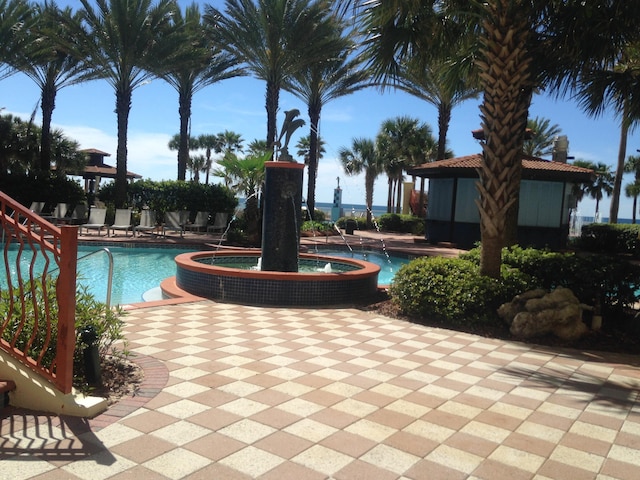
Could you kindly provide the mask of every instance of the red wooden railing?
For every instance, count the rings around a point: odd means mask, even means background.
[[[72,390],[73,372],[73,358],[75,343],[75,304],[77,249],[77,226],[55,226],[0,191],[0,227],[4,264],[4,282],[0,284],[0,290],[3,294],[0,306],[0,348],[47,378],[63,393],[68,393]],[[50,291],[53,284],[56,292]]]

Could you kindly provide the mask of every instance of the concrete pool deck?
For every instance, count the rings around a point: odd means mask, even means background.
[[[125,398],[94,419],[78,419],[7,408],[0,423],[0,471],[2,478],[51,480],[64,479],[262,479],[266,480],[509,479],[636,479],[640,474],[640,358],[633,356],[548,348],[423,326],[352,308],[322,309],[252,307],[203,301],[141,307],[129,311],[124,331],[133,359],[145,369],[145,381],[135,396]]]

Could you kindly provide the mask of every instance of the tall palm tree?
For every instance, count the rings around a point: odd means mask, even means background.
[[[319,155],[319,148],[318,135],[322,107],[332,100],[351,94],[371,84],[369,75],[362,66],[362,56],[351,57],[355,44],[355,40],[352,34],[347,33],[345,23],[336,23],[336,28],[331,37],[327,39],[324,58],[318,60],[297,71],[291,76],[285,79],[285,88],[306,103],[310,121],[309,146],[309,154],[307,163],[308,168],[307,197],[307,205],[309,212],[313,212],[315,208],[315,194]]]
[[[205,184],[209,184],[209,178],[210,172],[213,162],[211,155],[213,153],[220,153],[222,150],[222,142],[219,135],[209,134],[202,134],[197,137],[196,144],[197,142],[197,148],[205,150],[205,162],[206,172]],[[195,143],[191,145],[195,147]]]
[[[600,217],[599,206],[600,201],[603,199],[605,194],[608,196],[613,192],[614,175],[611,170],[610,166],[602,162],[595,163],[590,161],[580,160],[575,160],[572,165],[590,169],[594,171],[593,181],[590,183],[584,183],[580,185],[576,185],[573,194],[579,202],[586,195],[596,200],[594,221],[599,221]]]
[[[632,207],[632,224],[636,224],[637,212],[638,197],[640,196],[640,183],[635,182],[628,183],[625,187],[625,195],[629,198],[633,198]]]
[[[624,165],[624,173],[634,173],[634,180],[626,186],[626,190],[625,192],[628,197],[633,197],[633,206],[632,223],[636,224],[637,202],[638,197],[640,194],[640,156],[636,156],[630,155]]]
[[[153,76],[163,61],[174,57],[177,47],[172,33],[175,28],[170,19],[176,12],[175,2],[168,0],[160,0],[154,5],[148,0],[131,1],[127,0],[80,0],[82,4],[81,23],[77,26],[73,23],[65,25],[70,29],[70,37],[74,39],[71,47],[76,55],[85,62],[91,71],[86,78],[104,79],[113,87],[116,99],[115,108],[117,119],[118,141],[116,159],[117,170],[115,182],[115,203],[118,208],[124,206],[127,198],[127,147],[129,115],[131,107],[133,91]]]
[[[303,157],[305,165],[309,165],[309,160],[311,148],[311,139],[310,135],[305,135],[307,136],[300,137],[296,144],[297,152],[298,157]],[[324,140],[320,136],[317,139],[317,149],[316,147],[318,161],[322,158],[326,152]]]
[[[522,166],[521,158],[528,112],[534,90],[541,87],[562,92],[570,88],[587,67],[608,58],[613,58],[624,44],[640,35],[631,18],[640,16],[640,2],[612,2],[608,0],[594,0],[589,2],[556,0],[489,0],[482,2],[463,0],[449,0],[429,2],[418,0],[393,0],[388,2],[367,3],[365,23],[369,36],[369,52],[379,77],[395,74],[402,59],[410,58],[415,51],[436,52],[446,36],[439,33],[441,15],[465,16],[475,28],[477,43],[467,56],[474,57],[482,83],[483,99],[480,109],[484,141],[479,185],[480,199],[478,203],[482,244],[480,270],[483,275],[500,278],[502,248],[515,240],[517,225],[517,206]]]
[[[323,50],[329,35],[333,30],[330,2],[319,0],[226,0],[224,13],[208,5],[204,19],[216,34],[219,44],[242,61],[255,77],[266,82],[266,93],[267,131],[266,140],[269,147],[273,148],[276,138],[276,119],[279,103],[279,96],[284,80],[295,72],[323,57]]]
[[[179,9],[175,11],[172,20],[175,29],[172,34],[177,45],[181,43],[181,48],[175,57],[159,65],[158,75],[173,87],[178,93],[180,125],[180,143],[178,151],[178,180],[185,180],[187,159],[189,158],[189,143],[191,111],[193,96],[205,87],[220,81],[243,74],[243,70],[239,68],[237,59],[232,55],[220,49],[213,40],[211,35],[207,33],[202,21],[198,4],[194,3],[187,6],[183,15]]]
[[[356,175],[364,172],[365,176],[365,203],[367,208],[366,217],[368,228],[371,228],[374,187],[376,178],[383,170],[383,162],[377,151],[375,141],[364,138],[354,138],[352,142],[351,148],[341,147],[338,153],[344,170],[347,175]]]
[[[383,160],[389,180],[389,186],[387,206],[387,211],[400,213],[403,175],[404,169],[421,164],[427,161],[432,161],[436,159],[437,149],[437,143],[432,134],[431,128],[425,123],[421,123],[418,119],[404,116],[388,119],[383,122],[376,138],[376,144],[379,154]]]
[[[640,122],[640,91],[638,87],[640,83],[640,43],[624,45],[615,63],[596,67],[583,76],[577,95],[584,110],[591,115],[597,116],[603,113],[606,108],[613,108],[619,117],[621,126],[617,162],[609,218],[609,223],[617,223],[622,177],[625,170],[625,162],[628,134]]]
[[[53,0],[34,6],[34,23],[30,29],[25,31],[22,40],[23,44],[19,55],[14,56],[12,61],[13,67],[25,74],[35,82],[40,89],[41,97],[42,123],[39,170],[43,172],[49,172],[52,160],[52,141],[51,124],[57,93],[61,88],[80,82],[86,69],[84,62],[76,57],[65,51],[61,44],[65,43],[65,36],[69,34],[64,25],[72,23],[80,23],[80,12],[73,13],[70,7],[61,10]],[[62,24],[60,18],[64,19]]]
[[[467,77],[460,75],[451,76],[452,66],[449,60],[431,60],[425,69],[421,60],[413,58],[400,70],[397,88],[425,101],[436,107],[438,112],[438,147],[436,159],[447,159],[447,135],[453,108],[462,103],[479,95],[480,90],[478,85]]]
[[[17,56],[21,55],[22,39],[24,32],[28,32],[31,25],[34,20],[33,10],[26,0],[0,0],[0,80],[9,76],[15,72],[12,60]]]
[[[523,153],[530,156],[539,157],[551,156],[553,153],[555,138],[562,132],[558,124],[550,125],[550,120],[545,118],[536,117],[527,121],[527,129],[532,132],[531,138],[526,138],[523,147]]]

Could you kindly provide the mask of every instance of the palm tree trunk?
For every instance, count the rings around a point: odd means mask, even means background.
[[[399,214],[401,213],[402,193],[402,174],[401,172],[396,180],[396,206],[395,204],[396,213]]]
[[[626,155],[627,144],[629,128],[628,113],[628,103],[625,99],[624,104],[624,111],[622,115],[618,159],[611,198],[609,222],[613,224],[618,223],[618,215],[620,198],[625,159]]]
[[[372,225],[372,209],[373,197],[375,181],[375,177],[370,169],[367,169],[365,173],[365,185],[366,211],[366,216],[367,228],[370,229]]]
[[[183,181],[186,179],[186,173],[189,154],[189,127],[191,112],[191,95],[187,92],[179,91],[179,106],[180,128],[178,154],[177,162],[178,164],[178,174],[177,179]]]
[[[636,217],[637,201],[638,197],[639,196],[635,195],[633,197],[633,201],[632,220],[632,224],[636,224]]]
[[[276,140],[277,130],[276,122],[277,120],[277,114],[279,103],[279,87],[274,81],[267,81],[266,98],[267,126],[267,136],[266,140],[268,148],[273,149]]]
[[[309,105],[308,112],[310,120],[309,152],[308,161],[308,187],[306,203],[307,203],[308,212],[312,220],[315,210],[315,194],[318,165],[318,156],[319,152],[318,143],[318,126],[320,117],[321,107],[320,105]]]
[[[485,139],[478,186],[480,199],[477,203],[480,215],[480,227],[482,244],[480,274],[500,279],[502,248],[505,244],[505,233],[509,209],[517,202],[520,187],[521,171],[521,155],[527,118],[527,106],[521,93],[530,86],[530,60],[525,47],[529,33],[525,11],[519,3],[506,0],[493,0],[486,3],[485,25],[486,37],[482,42],[483,58],[478,62],[484,83],[484,98],[480,110]]]
[[[393,181],[391,176],[388,176],[388,190],[387,209],[387,213],[392,213],[392,209],[393,205],[392,206],[393,192]]]
[[[451,118],[452,108],[451,103],[440,103],[438,109],[438,143],[437,156],[436,160],[440,160],[445,159],[446,153],[446,139]]]
[[[42,172],[49,172],[51,168],[51,150],[52,146],[51,127],[52,116],[55,108],[56,89],[53,81],[48,81],[42,90],[41,104],[42,116],[41,143],[39,169]]]
[[[116,95],[117,132],[118,140],[116,162],[115,197],[115,204],[116,208],[121,208],[125,206],[127,197],[127,150],[128,128],[128,122],[131,104],[132,91],[130,87],[124,87],[117,90]]]

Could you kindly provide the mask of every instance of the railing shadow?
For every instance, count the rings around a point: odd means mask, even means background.
[[[118,461],[92,430],[88,419],[79,417],[63,416],[36,413],[17,409],[7,409],[0,420],[0,458],[5,461],[17,460],[21,461],[54,461],[67,462],[81,460],[93,455],[96,462],[103,465],[110,465]]]

